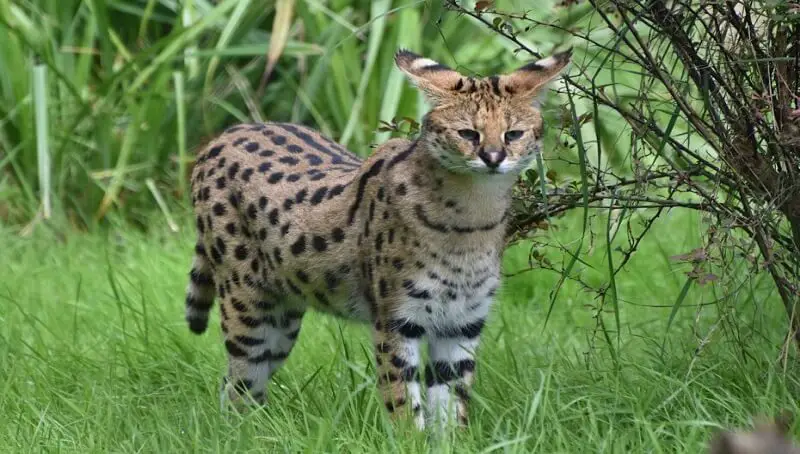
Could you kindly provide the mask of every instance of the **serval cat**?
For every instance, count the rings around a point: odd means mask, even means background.
[[[540,150],[543,122],[534,98],[568,65],[572,51],[558,53],[505,74],[482,78],[466,77],[444,65],[402,49],[395,54],[395,63],[432,104],[416,140],[390,139],[364,160],[306,126],[282,123],[244,124],[229,128],[209,144],[199,156],[192,173],[192,193],[198,236],[186,299],[186,319],[192,332],[204,333],[213,299],[218,296],[229,367],[220,398],[241,408],[243,404],[264,402],[267,382],[288,357],[298,337],[303,316],[308,308],[372,324],[379,386],[388,412],[409,415],[420,429],[426,421],[422,405],[422,381],[427,389],[427,413],[433,421],[467,423],[467,400],[475,369],[475,351],[499,283],[500,267],[512,185]],[[430,360],[422,375],[419,350],[423,338],[427,341]]]

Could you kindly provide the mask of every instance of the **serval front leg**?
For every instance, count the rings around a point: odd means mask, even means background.
[[[485,318],[479,318],[463,325],[429,334],[428,341],[429,359],[430,363],[426,369],[427,405],[432,423],[441,428],[455,422],[464,428],[467,424],[468,414],[467,409],[475,368],[475,352],[479,342],[480,334],[485,322]]]
[[[420,363],[419,346],[424,330],[420,326],[400,320],[395,320],[385,316],[380,316],[374,327],[374,343],[376,352],[377,380],[379,390],[383,398],[386,409],[390,412],[394,420],[411,415],[417,428],[421,430],[426,426],[422,410],[421,389],[419,378],[419,367]]]

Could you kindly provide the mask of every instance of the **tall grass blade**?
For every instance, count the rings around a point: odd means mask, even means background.
[[[572,118],[573,134],[578,150],[578,154],[581,183],[582,207],[583,208],[582,225],[581,233],[578,246],[571,255],[571,260],[565,268],[556,285],[556,287],[551,293],[550,301],[543,329],[547,324],[552,313],[556,299],[564,283],[572,271],[579,258],[584,242],[588,226],[589,200],[588,187],[589,189],[588,174],[586,155],[587,151],[582,137],[580,121],[578,119],[577,109],[575,103],[572,93],[569,88],[569,84],[565,84],[566,93],[568,98]],[[540,180],[545,180],[544,175],[540,174]]]
[[[33,67],[33,86],[35,117],[36,138],[39,182],[41,204],[44,219],[49,219],[52,213],[51,198],[51,160],[49,142],[48,110],[47,109],[48,102],[47,81],[47,66],[42,64],[38,64]]]
[[[189,79],[192,80],[196,78],[200,71],[199,61],[196,55],[198,48],[197,44],[192,44],[187,46],[184,52],[184,64],[188,70]],[[181,12],[181,21],[184,28],[190,28],[195,21],[194,0],[184,0]]]
[[[215,50],[220,51],[227,47],[233,36],[233,35],[243,19],[250,4],[250,0],[240,0],[237,4],[226,25],[222,31],[219,38],[216,43]],[[207,91],[213,86],[212,81],[213,77],[220,62],[220,56],[213,56],[210,61],[206,72],[205,87]],[[228,2],[224,2],[216,7],[221,10],[220,16],[224,10],[223,5],[228,6]],[[200,23],[195,25],[195,29],[200,29]],[[187,38],[187,43],[191,40]]]
[[[674,304],[673,305],[668,318],[667,321],[664,337],[661,348],[661,353],[662,357],[664,354],[667,340],[667,336],[670,328],[678,311],[683,304],[684,301],[693,282],[693,279],[687,278]]]
[[[258,88],[256,97],[260,99],[277,62],[282,54],[287,42],[291,26],[295,1],[293,0],[277,0],[275,7],[276,8],[272,26],[272,31],[264,70]]]
[[[165,201],[158,190],[152,178],[147,178],[145,182],[146,185],[156,201],[158,206],[164,215],[166,219],[167,223],[169,227],[172,232],[178,232],[179,230],[178,226],[171,215],[170,211]]]
[[[387,80],[383,87],[380,108],[379,120],[389,121],[397,116],[399,106],[405,83],[405,77],[399,70],[395,70],[392,64]],[[397,48],[403,48],[418,49],[421,38],[421,20],[419,12],[415,8],[407,7],[400,11],[397,26]],[[391,135],[391,131],[379,131],[375,133],[373,141],[377,143],[384,143]]]
[[[179,71],[174,71],[173,76],[175,91],[175,97],[177,117],[177,136],[178,158],[178,185],[180,197],[184,197],[187,193],[187,169],[188,159],[186,147],[186,120],[185,97],[184,74]]]
[[[386,15],[391,6],[391,0],[376,0],[372,2],[371,13],[371,22],[366,61],[361,76],[355,99],[350,111],[350,115],[343,132],[339,140],[342,145],[347,146],[350,139],[355,130],[358,125],[367,86],[370,80],[376,59],[377,59],[386,24]]]

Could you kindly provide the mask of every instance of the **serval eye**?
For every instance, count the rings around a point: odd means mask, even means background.
[[[458,134],[463,138],[467,140],[475,142],[479,141],[480,137],[480,135],[477,131],[469,129],[460,129],[462,130],[458,130]]]
[[[520,130],[510,130],[504,133],[504,141],[507,143],[517,140],[522,137],[522,136],[524,132]]]

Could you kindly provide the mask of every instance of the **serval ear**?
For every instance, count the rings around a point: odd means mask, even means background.
[[[572,54],[572,47],[566,51],[554,54],[551,56],[526,65],[509,74],[502,76],[501,80],[507,91],[521,97],[536,97],[537,93],[549,82],[558,76],[561,72],[570,62]]]
[[[400,49],[395,55],[395,62],[398,68],[406,74],[412,83],[420,89],[433,104],[440,104],[455,95],[464,83],[461,76],[458,72],[443,64],[416,54],[405,49]]]

